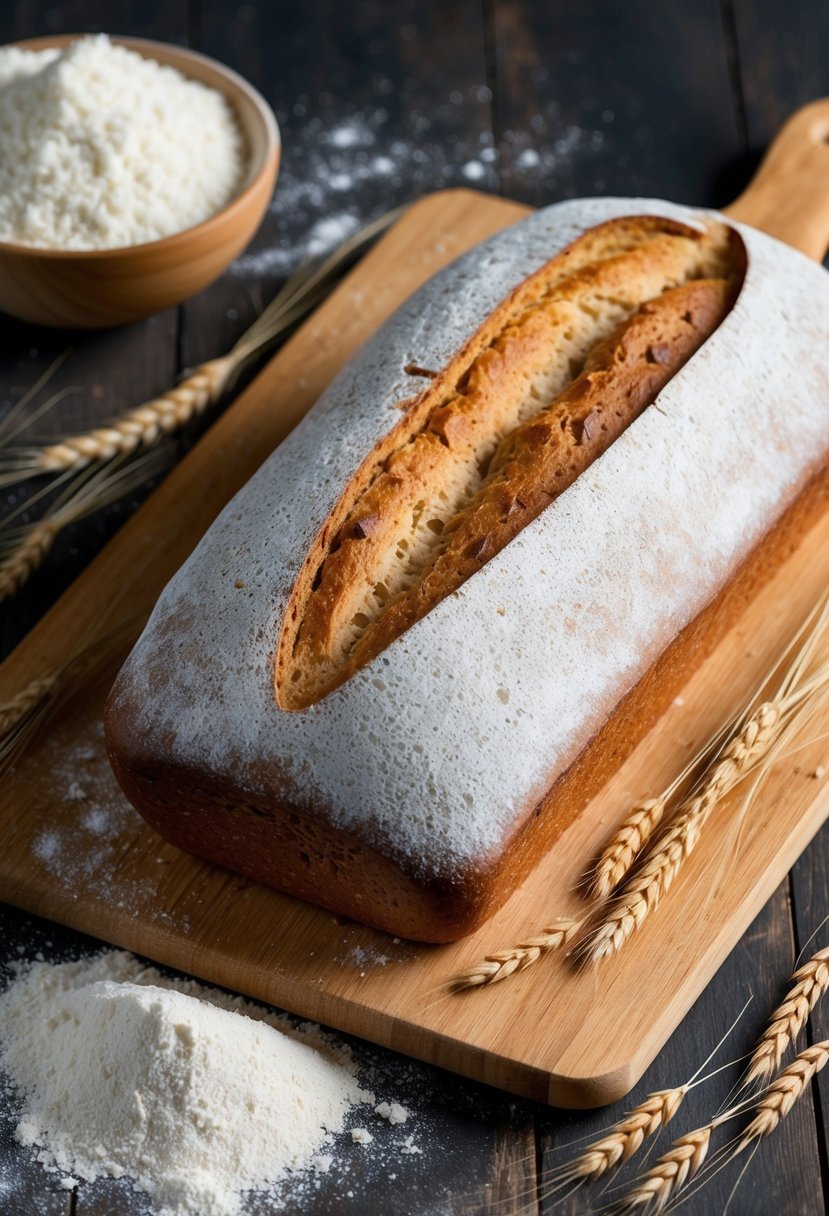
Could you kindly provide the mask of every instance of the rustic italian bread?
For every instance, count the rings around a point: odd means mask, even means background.
[[[338,377],[309,416],[227,508],[164,594],[113,690],[106,715],[112,764],[128,796],[159,831],[179,846],[391,932],[438,942],[462,936],[497,908],[648,727],[824,504],[829,408],[827,374],[814,357],[829,337],[826,272],[750,229],[737,234],[719,219],[659,202],[566,203],[539,213],[461,259],[409,301]]]

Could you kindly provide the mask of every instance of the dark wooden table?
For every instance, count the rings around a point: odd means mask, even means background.
[[[699,204],[723,205],[740,190],[766,143],[793,107],[829,91],[829,7],[824,0],[624,0],[313,0],[231,4],[208,0],[58,0],[53,4],[8,0],[0,8],[0,42],[38,34],[100,29],[189,44],[232,65],[255,83],[275,107],[282,129],[285,156],[273,207],[251,248],[217,284],[180,308],[119,331],[94,335],[42,331],[5,319],[0,327],[0,410],[15,402],[59,356],[69,353],[39,398],[63,390],[62,400],[31,429],[32,438],[81,429],[169,387],[179,370],[227,349],[311,244],[315,249],[395,204],[443,186],[466,184],[538,205],[567,197],[602,193],[666,197]],[[411,1107],[424,1157],[400,1157],[393,1180],[355,1159],[351,1175],[326,1182],[314,1201],[280,1210],[374,1214],[587,1212],[608,1198],[582,1191],[564,1200],[544,1197],[539,1177],[566,1156],[561,1146],[604,1127],[649,1090],[679,1083],[694,1071],[751,993],[755,998],[722,1054],[724,1060],[747,1050],[779,995],[801,945],[829,912],[829,831],[824,831],[800,860],[630,1098],[616,1109],[580,1115],[540,1108],[374,1049],[360,1049]],[[825,1211],[829,1069],[752,1160],[728,1211],[764,1216]],[[2,645],[7,653],[138,504],[131,498],[65,531],[45,567],[2,612]],[[139,1209],[104,1185],[69,1195],[12,1143],[9,1117],[0,1120],[0,1211],[6,1216],[52,1213],[105,1216]],[[0,906],[0,954],[5,961],[36,954],[58,959],[93,945],[75,934]],[[693,1128],[714,1109],[734,1078],[731,1072],[691,1093],[677,1130]],[[740,1171],[732,1165],[686,1204],[688,1216],[722,1211]],[[167,444],[170,464],[198,435],[192,431]],[[811,1037],[829,1035],[829,1007],[815,1013]]]

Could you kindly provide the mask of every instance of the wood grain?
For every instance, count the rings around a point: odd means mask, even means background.
[[[819,261],[823,259],[829,245],[829,99],[821,99],[804,106],[791,116],[776,136],[757,173],[747,188],[725,211],[733,218],[758,228]]]
[[[700,0],[691,6],[682,0],[665,0],[656,12],[648,0],[628,0],[623,4],[586,4],[579,0],[559,0],[553,5],[532,0],[492,0],[491,40],[498,84],[495,103],[496,124],[500,137],[502,192],[538,206],[555,198],[601,194],[668,198],[690,203],[723,204],[730,196],[719,177],[719,167],[738,152],[738,134],[733,111],[718,0]],[[527,148],[542,152],[540,165],[525,156]]]
[[[407,946],[187,857],[161,842],[114,792],[96,731],[113,666],[92,673],[19,767],[9,787],[16,813],[0,825],[0,894],[18,904],[190,972],[459,1072],[537,1099],[575,1106],[605,1103],[627,1093],[829,812],[829,794],[808,773],[818,761],[806,749],[796,780],[785,765],[773,774],[740,832],[734,802],[719,815],[662,908],[618,960],[598,972],[576,973],[566,959],[553,959],[509,984],[461,997],[438,996],[438,987],[465,963],[579,906],[573,885],[628,802],[663,785],[750,690],[829,579],[829,518],[817,525],[661,721],[505,908],[471,939],[445,948]],[[55,664],[72,645],[149,605],[218,509],[293,424],[360,339],[453,251],[478,240],[522,214],[516,205],[468,192],[450,192],[420,201],[282,351],[0,669],[0,700]],[[100,838],[83,826],[95,808],[104,810],[119,829],[102,854]],[[81,794],[68,799],[53,775],[76,772]],[[352,306],[355,292],[372,304],[358,313]],[[387,965],[360,966],[381,954]]]
[[[215,290],[187,302],[183,309],[182,347],[184,364],[194,365],[224,349],[304,254],[310,237],[319,237],[319,224],[362,223],[427,191],[465,184],[463,166],[492,144],[491,105],[485,92],[482,15],[479,0],[443,0],[439,5],[413,0],[362,0],[357,4],[332,4],[330,0],[309,0],[301,5],[241,4],[230,22],[221,3],[193,7],[199,47],[255,82],[276,112],[283,136],[284,156],[273,204],[246,257],[221,281],[221,307]],[[477,186],[497,191],[497,167],[491,160]]]

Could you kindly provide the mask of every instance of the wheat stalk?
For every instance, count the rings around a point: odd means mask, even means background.
[[[53,674],[35,678],[9,701],[0,705],[0,777],[13,764],[25,747],[29,739],[33,735],[54,705],[56,696],[60,689],[61,670]]]
[[[690,855],[713,808],[756,765],[763,771],[763,761],[770,762],[772,750],[781,742],[784,729],[800,710],[802,720],[813,710],[817,694],[824,692],[829,679],[829,666],[825,665],[805,677],[829,624],[829,596],[825,596],[807,616],[777,666],[790,662],[773,696],[752,710],[748,709],[737,718],[737,733],[718,753],[699,784],[682,803],[639,874],[627,884],[601,924],[579,951],[579,956],[595,961],[615,953],[641,924],[671,886],[684,860]],[[590,887],[591,894],[598,899],[607,899],[622,881],[662,820],[666,806],[693,766],[693,761],[660,796],[637,805],[598,858]],[[745,804],[750,803],[757,786],[757,781]],[[705,750],[718,746],[717,736]],[[798,647],[792,661],[787,658]]]
[[[36,677],[23,689],[10,700],[0,705],[0,742],[4,739],[21,721],[47,699],[55,691],[60,675],[54,674],[43,677]]]
[[[616,1207],[615,1211],[621,1216],[637,1211],[651,1214],[661,1212],[691,1177],[697,1173],[706,1156],[713,1130],[743,1112],[749,1104],[743,1101],[720,1114],[703,1127],[675,1141],[671,1148],[633,1187]],[[726,1145],[719,1154],[719,1168],[725,1166],[754,1143],[772,1134],[802,1096],[815,1075],[829,1063],[829,1040],[825,1040],[803,1050],[766,1088],[763,1095],[753,1107],[754,1116],[738,1139],[730,1146]],[[683,1164],[690,1154],[693,1159],[689,1168],[683,1169]],[[691,1151],[696,1143],[700,1151],[698,1158]]]
[[[10,598],[42,564],[61,530],[136,490],[162,466],[159,453],[152,453],[122,469],[116,459],[96,471],[84,470],[71,480],[63,492],[51,505],[43,519],[31,524],[8,528],[0,541],[0,602]]]
[[[742,1017],[749,1003],[747,1001],[734,1020],[693,1075],[681,1085],[649,1094],[643,1101],[624,1115],[620,1121],[608,1128],[600,1138],[588,1144],[575,1159],[552,1171],[543,1180],[547,1184],[539,1197],[544,1200],[565,1188],[597,1180],[610,1170],[630,1159],[641,1147],[647,1139],[654,1136],[673,1119],[689,1091],[706,1082],[731,1065],[725,1064],[705,1075],[705,1070]]]
[[[60,529],[59,518],[45,520],[32,525],[0,566],[0,602],[9,598],[17,592],[35,570],[40,567],[48,554]]]
[[[589,884],[589,893],[595,900],[605,900],[610,896],[631,868],[635,859],[645,846],[662,820],[667,802],[667,795],[663,794],[658,797],[645,800],[635,806],[621,824],[597,860]]]
[[[650,1169],[635,1180],[631,1188],[611,1209],[618,1216],[628,1216],[635,1211],[650,1216],[664,1211],[690,1179],[697,1174],[706,1159],[714,1130],[751,1108],[754,1116],[739,1139],[723,1147],[719,1155],[719,1167],[726,1165],[752,1143],[772,1133],[802,1095],[811,1080],[829,1061],[829,1040],[804,1049],[789,1066],[767,1085],[761,1098],[743,1099],[717,1115],[706,1124],[678,1138]],[[776,1052],[781,1036],[785,1041],[780,1054],[799,1031],[826,986],[826,962],[829,950],[821,950],[791,977],[799,982],[789,995],[797,993],[798,1003],[789,1008],[789,999],[772,1015],[770,1027],[765,1036]],[[777,1034],[770,1033],[778,1023],[785,1023],[785,1029]],[[763,1069],[770,1068],[767,1054],[760,1056]],[[686,1091],[699,1081],[693,1078],[682,1089]],[[575,1181],[578,1176],[573,1169],[566,1180]]]
[[[595,861],[586,884],[587,894],[598,903],[606,901],[625,878],[663,820],[666,809],[681,786],[685,784],[691,774],[704,761],[710,761],[726,735],[734,729],[735,719],[725,723],[720,729],[693,757],[658,797],[643,800],[634,806],[616,830]]]
[[[89,642],[81,643],[58,668],[44,675],[33,678],[27,685],[9,700],[0,704],[0,777],[16,762],[29,740],[56,706],[67,687],[68,678],[82,678],[89,668],[90,662],[94,665],[107,660],[123,643],[125,631],[135,624],[144,614],[136,614],[128,617],[118,625]]]
[[[753,1143],[773,1133],[803,1094],[813,1078],[829,1061],[829,1039],[804,1049],[766,1088],[762,1097],[751,1106],[751,1101],[741,1101],[718,1115],[707,1124],[675,1140],[668,1151],[659,1158],[655,1165],[634,1182],[633,1186],[611,1210],[619,1216],[627,1216],[634,1212],[643,1212],[648,1216],[662,1212],[691,1178],[698,1172],[706,1157],[714,1129],[752,1107],[754,1116],[738,1140],[724,1147],[719,1154],[720,1167],[727,1164]]]
[[[731,739],[704,777],[698,791],[682,802],[670,824],[639,872],[625,885],[619,896],[579,952],[582,958],[595,962],[614,955],[643,923],[672,885],[683,863],[694,850],[706,821],[719,801],[766,755],[779,734],[787,706],[781,701],[769,701],[761,704],[747,717],[737,735]]]
[[[631,1213],[645,1213],[649,1216],[653,1214],[663,1212],[676,1193],[698,1172],[706,1158],[715,1121],[677,1138],[668,1150],[657,1161],[611,1209],[618,1216],[627,1216]]]
[[[66,386],[48,398],[31,413],[28,409],[40,392],[50,381],[62,365],[70,356],[72,352],[71,346],[58,355],[32,386],[28,388],[14,406],[6,412],[0,421],[0,449],[4,448],[34,421],[49,410],[73,390],[72,386]],[[0,476],[0,485],[4,484],[4,479]]]
[[[744,1131],[733,1152],[735,1156],[756,1140],[766,1137],[775,1131],[781,1120],[787,1116],[812,1079],[829,1061],[829,1040],[824,1040],[802,1050],[795,1058],[768,1086],[764,1095],[755,1106],[756,1114]]]
[[[108,425],[32,450],[29,474],[79,469],[91,463],[100,463],[135,452],[138,448],[151,445],[161,437],[177,430],[218,400],[237,366],[231,355],[202,363],[177,385],[161,395],[125,413]]]
[[[559,950],[575,936],[583,924],[583,920],[560,918],[556,923],[544,929],[541,934],[528,938],[511,948],[487,954],[483,959],[455,977],[449,983],[450,990],[458,992],[473,988],[491,985],[533,965],[544,955]]]
[[[576,1159],[561,1171],[560,1180],[562,1184],[577,1181],[594,1181],[619,1164],[626,1161],[637,1152],[645,1140],[654,1135],[673,1118],[689,1089],[688,1084],[679,1087],[655,1092],[629,1111],[600,1138],[586,1146]]]
[[[794,972],[791,978],[794,984],[779,1007],[774,1011],[752,1054],[746,1074],[741,1084],[742,1089],[757,1081],[766,1081],[775,1072],[790,1044],[794,1043],[814,1007],[825,993],[829,984],[829,946],[818,951],[802,966]]]

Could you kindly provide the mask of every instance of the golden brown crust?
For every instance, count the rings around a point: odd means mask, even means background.
[[[582,471],[629,424],[717,325],[731,303],[738,276],[728,228],[714,224],[705,233],[668,221],[643,218],[615,221],[590,231],[524,283],[495,311],[456,360],[435,376],[401,422],[358,471],[319,536],[298,579],[278,646],[276,696],[282,708],[302,709],[327,694],[490,559]]]

